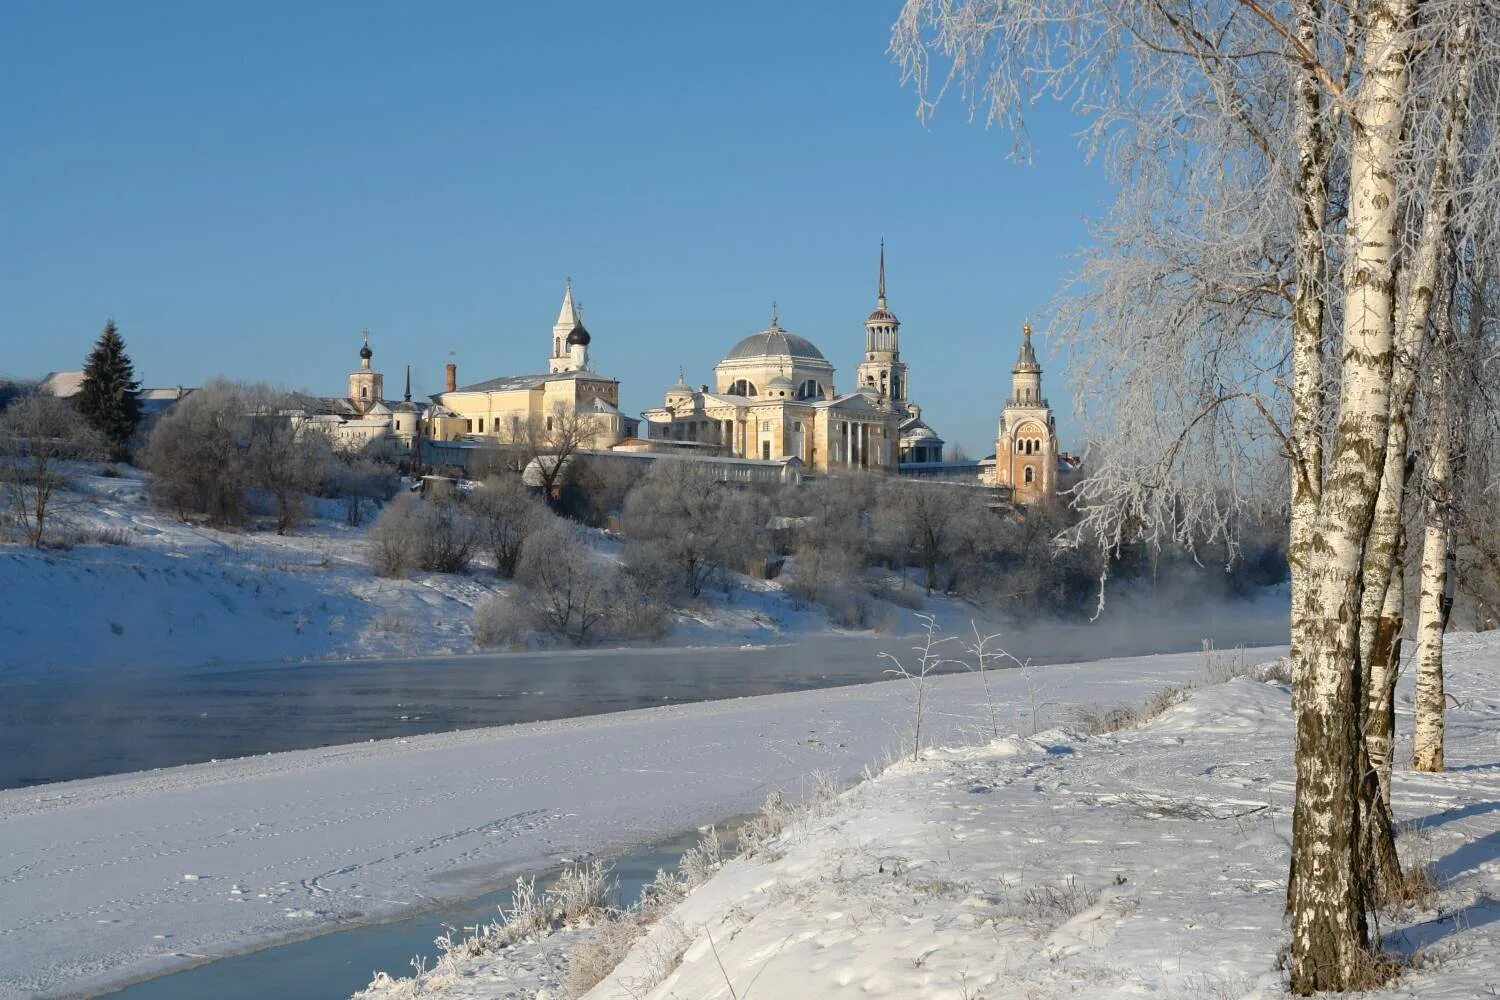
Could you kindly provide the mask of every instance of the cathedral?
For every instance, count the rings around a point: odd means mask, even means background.
[[[941,462],[943,442],[920,418],[920,409],[908,399],[908,368],[900,355],[900,323],[887,304],[884,251],[882,243],[875,309],[865,318],[865,350],[856,370],[853,391],[837,392],[834,367],[814,343],[782,327],[774,306],[769,326],[738,341],[714,368],[714,383],[692,387],[683,375],[665,392],[663,405],[644,412],[649,443],[765,461],[795,461],[816,473],[858,468],[895,473],[907,462]]]

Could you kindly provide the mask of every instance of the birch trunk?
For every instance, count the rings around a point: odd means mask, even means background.
[[[1394,560],[1386,581],[1384,599],[1374,619],[1374,639],[1372,643],[1365,713],[1365,737],[1370,766],[1375,772],[1382,800],[1389,806],[1395,735],[1395,686],[1399,670],[1404,622],[1405,562],[1406,533],[1403,526],[1396,537]],[[1391,450],[1387,448],[1387,461],[1391,461]],[[1362,630],[1368,620],[1362,617]]]
[[[1388,0],[1369,4],[1364,21],[1361,84],[1353,117],[1348,212],[1349,256],[1345,278],[1339,418],[1317,518],[1308,537],[1296,540],[1298,561],[1306,567],[1302,661],[1297,667],[1296,800],[1293,827],[1291,990],[1299,994],[1365,987],[1370,958],[1360,799],[1362,782],[1369,775],[1360,728],[1363,707],[1359,631],[1362,560],[1378,497],[1388,435],[1396,297],[1394,270],[1398,194],[1395,169],[1407,88],[1407,47],[1413,0]]]
[[[1322,90],[1311,67],[1304,66],[1297,75],[1294,108],[1295,140],[1299,158],[1296,284],[1292,318],[1292,376],[1290,439],[1291,488],[1288,554],[1290,581],[1290,638],[1294,699],[1299,702],[1311,697],[1306,655],[1307,648],[1305,603],[1312,529],[1317,516],[1323,471],[1323,439],[1321,421],[1324,402],[1323,361],[1324,290],[1327,264],[1323,233],[1327,218],[1329,145],[1322,128]],[[1296,7],[1298,41],[1311,51],[1317,51],[1321,3],[1317,0],[1299,0]],[[1294,853],[1289,874],[1286,905],[1289,912],[1297,895],[1298,869]]]
[[[1473,76],[1472,22],[1465,18],[1453,42],[1459,54],[1453,87],[1444,97],[1444,127],[1442,143],[1429,183],[1426,213],[1412,260],[1393,367],[1391,421],[1380,492],[1365,561],[1365,592],[1361,617],[1361,649],[1367,680],[1365,735],[1372,766],[1377,770],[1382,795],[1388,809],[1394,735],[1394,694],[1403,621],[1405,536],[1402,513],[1411,467],[1407,454],[1418,367],[1440,274],[1446,270],[1453,251],[1446,235],[1453,209],[1452,185],[1460,167]]]
[[[1443,670],[1444,620],[1443,606],[1448,574],[1449,529],[1447,516],[1440,501],[1429,500],[1424,535],[1418,620],[1413,767],[1418,771],[1439,772],[1444,770],[1444,726],[1445,698]],[[1435,487],[1440,478],[1446,479],[1446,440],[1433,455],[1431,476]]]
[[[1444,770],[1444,719],[1446,698],[1443,673],[1443,650],[1450,598],[1450,554],[1454,547],[1449,517],[1451,446],[1448,387],[1442,358],[1435,367],[1430,384],[1431,397],[1426,434],[1428,461],[1425,521],[1418,611],[1413,766],[1418,771],[1439,772]],[[1446,323],[1438,343],[1451,351],[1452,337]]]

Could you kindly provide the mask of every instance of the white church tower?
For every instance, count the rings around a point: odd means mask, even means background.
[[[872,389],[881,408],[904,413],[907,396],[907,365],[900,360],[899,328],[901,323],[887,307],[884,250],[883,239],[881,243],[876,309],[865,320],[866,341],[864,358],[856,369],[856,388],[868,395]]]
[[[565,292],[559,315],[552,332],[552,347],[549,363],[549,371],[553,374],[588,370],[588,349],[591,338],[582,321],[580,311],[574,301],[570,278],[565,285]]]

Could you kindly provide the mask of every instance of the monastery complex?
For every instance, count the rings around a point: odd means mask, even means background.
[[[297,417],[322,425],[341,446],[406,455],[428,443],[427,463],[469,466],[467,455],[530,440],[533,450],[556,434],[572,434],[571,448],[593,454],[691,457],[736,468],[740,478],[779,478],[862,470],[997,487],[1018,503],[1055,497],[1061,472],[1073,470],[1076,461],[1059,450],[1053,413],[1042,389],[1042,372],[1026,324],[1009,395],[1000,411],[994,456],[978,461],[944,461],[944,441],[926,421],[912,394],[911,373],[900,352],[901,323],[888,304],[883,244],[874,308],[864,320],[864,344],[851,384],[840,390],[836,368],[814,342],[783,327],[773,306],[768,326],[735,342],[714,367],[712,382],[692,385],[681,371],[658,405],[633,418],[620,410],[620,381],[593,369],[590,359],[591,338],[568,281],[549,339],[546,372],[504,375],[460,386],[455,363],[447,365],[444,389],[424,405],[411,401],[409,366],[403,400],[392,404],[384,398],[384,375],[373,367],[368,332],[344,398],[295,396],[291,408]]]

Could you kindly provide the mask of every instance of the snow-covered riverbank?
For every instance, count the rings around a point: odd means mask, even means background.
[[[0,651],[0,680],[58,672],[174,671],[212,663],[244,663],[474,653],[473,608],[495,594],[514,594],[517,588],[477,562],[467,574],[420,573],[403,580],[375,578],[368,564],[369,517],[361,528],[344,525],[339,504],[316,501],[317,517],[285,537],[266,530],[225,531],[185,524],[147,501],[145,477],[135,469],[123,468],[115,475],[82,474],[65,507],[68,523],[82,542],[66,552],[0,544]],[[819,612],[796,607],[776,583],[736,576],[729,595],[712,595],[697,608],[673,616],[670,642],[731,645],[836,631]],[[596,532],[601,550],[617,545]]]
[[[1201,689],[1142,729],[1095,737],[1068,728],[928,755],[922,763],[902,763],[845,794],[833,813],[779,841],[780,855],[733,862],[664,918],[588,1000],[777,997],[966,1000],[983,997],[1144,996],[1183,998],[1273,997],[1287,992],[1277,955],[1285,940],[1283,909],[1292,792],[1290,695],[1285,687],[1238,680]],[[1429,999],[1495,996],[1500,983],[1500,771],[1500,638],[1492,634],[1451,638],[1447,685],[1460,701],[1449,713],[1448,773],[1432,775],[1397,768],[1393,799],[1409,863],[1431,863],[1440,888],[1433,906],[1382,917],[1385,947],[1409,957],[1413,967],[1378,995]],[[1409,733],[1409,699],[1402,698],[1400,728]],[[447,1000],[470,996],[461,988],[431,994]]]
[[[901,681],[296,752],[0,792],[0,997],[45,996],[93,990],[283,939],[382,917],[497,886],[512,874],[590,852],[605,854],[756,807],[771,787],[794,790],[815,769],[848,779],[893,748],[909,722],[909,689]],[[1203,669],[1203,655],[1194,653],[990,674],[998,712],[1015,727],[1036,705],[1045,719],[1064,719],[1078,706],[1132,704],[1163,685],[1195,676]],[[938,678],[932,688],[927,728],[933,742],[969,743],[987,713],[978,676]]]

